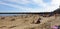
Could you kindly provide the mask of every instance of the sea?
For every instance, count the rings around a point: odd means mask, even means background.
[[[10,16],[21,15],[26,15],[24,14],[0,14],[0,16]]]

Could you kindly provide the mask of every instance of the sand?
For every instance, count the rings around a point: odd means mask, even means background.
[[[38,14],[26,14],[28,15],[23,15],[11,16],[2,16],[4,17],[0,16],[0,29],[51,29],[51,26],[58,25],[60,25],[60,15],[58,16],[53,16],[55,15],[48,17],[44,17]],[[39,17],[41,20],[38,21]],[[39,23],[39,21],[40,21],[40,22]]]

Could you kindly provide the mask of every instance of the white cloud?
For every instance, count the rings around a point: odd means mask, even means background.
[[[6,5],[12,7],[17,8],[19,10],[27,10],[27,11],[31,10],[32,12],[32,8],[24,7],[25,6],[20,6],[12,4],[10,4],[3,2],[0,1],[0,4]]]
[[[42,7],[43,12],[50,12],[56,10],[58,8],[59,8],[60,1],[59,3],[60,0],[52,0],[51,4],[50,5],[46,3],[45,3],[41,0],[40,3],[38,3],[39,5],[43,7],[43,9]],[[40,1],[36,1],[38,2]]]
[[[52,0],[52,4],[56,4],[59,5],[60,4],[60,0]]]
[[[47,8],[50,8],[51,11],[56,10],[58,8],[59,8],[60,1],[59,3],[60,0],[52,0],[51,5]]]
[[[11,4],[6,3],[4,2],[0,2],[0,4],[7,5],[11,7],[17,8],[19,10],[26,10],[25,13],[26,11],[29,12],[27,11],[34,12],[47,12],[45,11],[49,12],[53,11],[59,7],[60,1],[59,3],[60,0],[52,0],[51,4],[50,5],[46,3],[43,2],[43,0],[30,0],[32,1],[26,0],[6,0],[4,1],[14,2],[20,4],[28,4],[32,2],[35,4],[36,4],[41,8],[30,8],[22,6]],[[43,7],[40,7],[41,6]]]
[[[4,0],[10,2],[14,2],[20,4],[27,4],[31,2],[28,0]]]

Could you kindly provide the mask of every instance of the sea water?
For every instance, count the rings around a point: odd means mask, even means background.
[[[9,16],[20,15],[25,15],[23,14],[0,14],[0,16]]]

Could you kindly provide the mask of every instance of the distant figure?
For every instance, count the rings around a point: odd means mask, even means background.
[[[36,22],[35,24],[38,24],[42,22],[40,22],[41,18],[40,17]]]

